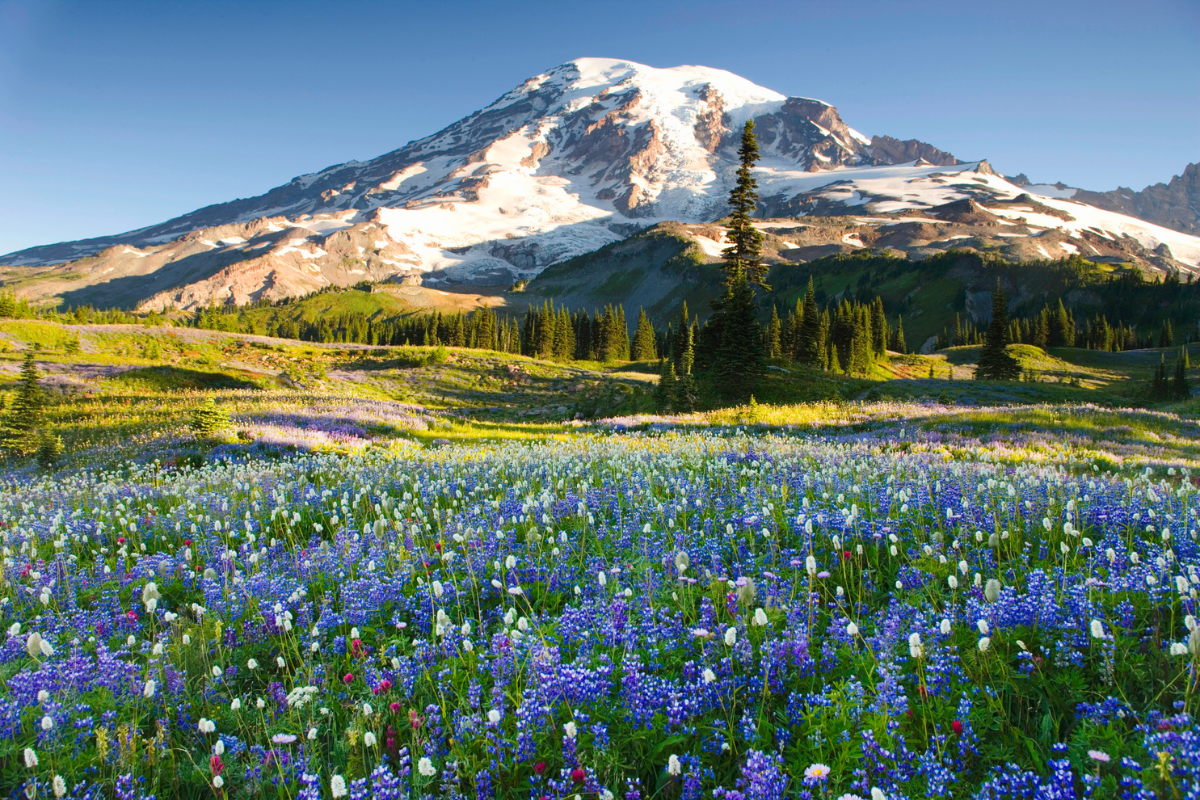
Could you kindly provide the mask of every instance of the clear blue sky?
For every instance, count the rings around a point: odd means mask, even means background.
[[[1002,172],[1100,190],[1165,181],[1200,156],[1200,4],[1199,0],[871,2],[864,0],[696,2],[466,2],[332,2],[131,2],[0,0],[0,253],[38,244],[125,231],[158,222],[207,204],[256,195],[299,175],[352,159],[367,160],[464,117],[531,76],[578,56],[624,58],[660,67],[696,63],[729,70],[784,94],[817,97],[836,105],[849,124],[864,133],[920,138],[965,159],[987,158]]]

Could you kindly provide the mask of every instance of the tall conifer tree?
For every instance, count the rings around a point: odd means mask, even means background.
[[[654,329],[643,309],[640,309],[638,323],[635,333],[632,354],[632,361],[644,361],[653,360],[658,358]]]
[[[1005,380],[1014,380],[1020,377],[1021,372],[1019,364],[1006,350],[1008,341],[1007,300],[998,280],[993,295],[992,317],[987,333],[985,343],[980,353],[979,362],[974,376],[978,379]]]
[[[731,244],[723,250],[727,285],[731,283],[739,269],[750,283],[768,288],[765,283],[767,269],[762,260],[761,253],[763,235],[753,224],[752,216],[758,205],[757,183],[751,172],[759,155],[759,150],[753,122],[748,120],[744,126],[739,154],[740,164],[737,174],[735,186],[730,195],[732,209],[727,226],[726,238]]]
[[[776,309],[773,304],[771,318],[768,327],[766,341],[767,357],[771,359],[778,359],[783,355],[782,337],[782,324]]]
[[[748,399],[763,369],[764,352],[761,327],[757,319],[753,284],[765,287],[766,268],[761,259],[762,233],[752,224],[752,215],[757,205],[757,185],[751,172],[759,153],[753,122],[748,121],[744,127],[739,155],[741,161],[735,186],[730,195],[732,210],[727,227],[726,237],[731,244],[724,250],[725,293],[713,302],[714,314],[706,329],[705,343],[711,350],[704,361],[713,367],[714,389],[726,401],[743,401]]]
[[[822,327],[822,316],[817,305],[811,276],[803,302],[803,317],[800,324],[800,330],[796,352],[796,359],[799,363],[814,367],[821,367],[825,359],[825,345]]]

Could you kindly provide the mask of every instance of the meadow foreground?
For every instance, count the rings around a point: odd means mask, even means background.
[[[0,498],[5,558],[2,735],[3,785],[44,796],[622,798],[1184,797],[1200,790],[1196,684],[1200,638],[1194,618],[1200,563],[1196,532],[1194,424],[1169,414],[1046,406],[999,413],[910,405],[850,414],[832,427],[636,421],[581,426],[531,441],[471,441],[427,447],[407,439],[269,457],[233,445],[187,468],[155,457],[44,477],[11,472]],[[786,423],[780,408],[742,411]]]

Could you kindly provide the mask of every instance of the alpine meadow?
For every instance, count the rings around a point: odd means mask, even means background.
[[[823,100],[785,96],[724,70],[583,57],[533,76],[466,118],[372,160],[341,163],[267,191],[120,234],[23,248],[0,258],[0,797],[423,800],[862,800],[1200,797],[1200,405],[1192,361],[1200,357],[1200,174],[1192,163],[1168,184],[1106,192],[1032,182],[917,140],[859,133]]]

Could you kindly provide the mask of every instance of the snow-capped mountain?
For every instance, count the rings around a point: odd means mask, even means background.
[[[1200,234],[1200,163],[1190,163],[1167,183],[1158,183],[1137,191],[1125,187],[1103,192],[1084,190],[1061,183],[1033,185],[1023,174],[1012,179],[1014,183],[1036,194],[1071,199],[1101,208],[1132,216],[1192,235]]]
[[[81,302],[187,308],[205,304],[279,298],[338,284],[403,276],[435,283],[501,284],[536,274],[548,266],[619,240],[636,230],[661,221],[708,222],[723,216],[734,174],[737,142],[744,121],[754,119],[762,153],[757,172],[765,217],[843,214],[896,216],[966,199],[997,208],[997,228],[1019,223],[1024,237],[1056,229],[1080,252],[1186,271],[1200,265],[1200,239],[1066,200],[1039,197],[1033,204],[1017,202],[1028,194],[979,162],[965,163],[921,141],[865,136],[846,125],[834,107],[816,99],[786,97],[722,70],[691,66],[657,69],[626,61],[588,58],[570,62],[526,81],[487,107],[431,136],[367,162],[353,161],[299,177],[258,197],[210,206],[158,225],[111,237],[44,246],[0,257],[0,264],[39,268],[36,283],[22,291]],[[16,281],[30,271],[9,269],[4,280]]]

